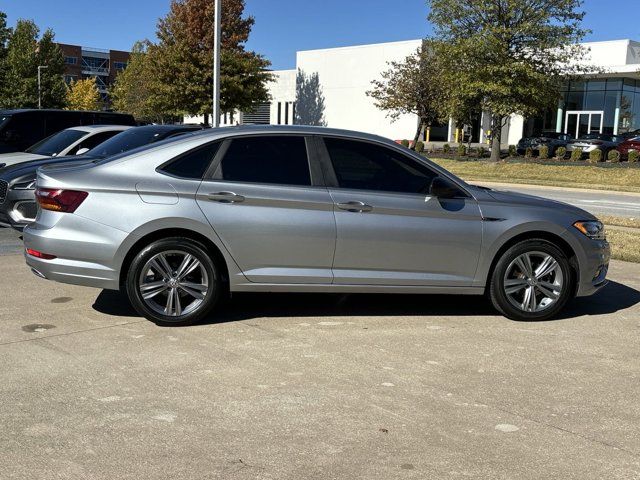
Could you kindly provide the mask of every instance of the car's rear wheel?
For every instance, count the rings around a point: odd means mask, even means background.
[[[497,262],[490,280],[489,295],[494,307],[508,318],[526,321],[545,320],[556,316],[573,296],[575,280],[569,261],[564,252],[546,240],[528,240],[516,244],[507,250]]]
[[[134,308],[144,317],[161,325],[188,325],[200,320],[210,312],[217,302],[220,295],[221,286],[219,270],[204,246],[198,242],[187,238],[176,237],[159,240],[151,244],[138,253],[131,264],[127,277],[126,286],[127,293]]]

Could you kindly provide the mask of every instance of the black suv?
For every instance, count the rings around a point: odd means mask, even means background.
[[[22,152],[39,141],[62,130],[72,127],[88,125],[120,125],[135,126],[136,122],[132,115],[108,112],[22,109],[24,110],[0,110],[0,153]]]
[[[557,148],[567,146],[568,142],[572,140],[571,134],[560,133],[553,131],[543,131],[540,135],[536,136],[522,138],[517,145],[517,151],[518,155],[524,155],[527,148],[531,148],[534,154],[538,154],[540,146],[547,146],[549,150],[549,157],[554,156]]]

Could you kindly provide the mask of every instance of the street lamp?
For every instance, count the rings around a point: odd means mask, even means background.
[[[214,0],[214,6],[215,10],[214,15],[214,46],[213,77],[213,102],[212,123],[212,127],[215,128],[219,126],[220,114],[220,56],[221,34],[221,0]]]
[[[38,109],[42,109],[41,94],[41,70],[49,68],[48,66],[38,66],[37,68],[37,72],[38,92]]]

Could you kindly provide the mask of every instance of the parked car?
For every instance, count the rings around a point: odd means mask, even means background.
[[[33,160],[37,160],[59,156],[64,156],[82,154],[94,147],[114,136],[133,127],[127,126],[107,125],[109,126],[94,126],[76,127],[63,130],[48,137],[31,146],[24,152],[17,152],[0,154],[0,169],[9,166]]]
[[[637,136],[626,139],[618,145],[617,149],[620,153],[621,159],[628,159],[629,152],[633,150],[640,152],[640,136]]]
[[[122,132],[81,155],[66,157],[50,157],[14,165],[0,170],[0,226],[11,227],[18,230],[23,230],[24,226],[35,219],[37,208],[35,193],[36,172],[39,167],[52,164],[65,166],[85,164],[125,152],[145,145],[181,135],[202,130],[200,126],[174,125],[151,125],[147,126],[132,128]]]
[[[24,109],[20,110],[0,110],[0,153],[21,152],[45,138],[67,128],[91,125],[119,125],[136,126],[135,120],[131,115],[111,112],[76,111],[37,109]]]
[[[635,130],[623,133],[622,132],[619,136],[623,137],[625,139],[633,138],[638,137],[640,136],[640,129],[637,129]]]
[[[571,152],[577,148],[581,148],[583,153],[587,155],[596,150],[601,150],[603,155],[603,160],[606,159],[609,151],[616,148],[623,141],[623,137],[606,134],[594,133],[596,134],[586,134],[577,139],[572,141],[567,144],[567,152]]]
[[[517,145],[517,151],[518,155],[525,155],[527,148],[531,148],[536,155],[540,154],[538,149],[542,146],[547,146],[549,150],[549,156],[554,156],[558,147],[566,147],[568,142],[572,140],[571,135],[560,133],[553,131],[543,131],[540,135],[536,136],[522,138]]]
[[[207,316],[222,296],[230,292],[274,292],[438,293],[480,295],[487,292],[494,306],[508,317],[520,320],[542,320],[558,314],[572,297],[590,295],[605,284],[610,252],[602,224],[593,215],[573,206],[544,199],[472,186],[417,154],[377,136],[316,127],[251,127],[212,129],[89,164],[74,166],[49,165],[38,169],[38,217],[24,229],[25,259],[36,275],[51,280],[106,289],[125,289],[136,311],[159,324],[185,325]]]

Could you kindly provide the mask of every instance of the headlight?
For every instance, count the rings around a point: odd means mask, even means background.
[[[35,188],[36,180],[31,180],[29,181],[17,183],[11,186],[11,189],[16,190],[35,190]]]
[[[582,233],[588,237],[595,240],[604,240],[606,237],[604,225],[599,221],[578,221],[572,225]]]

